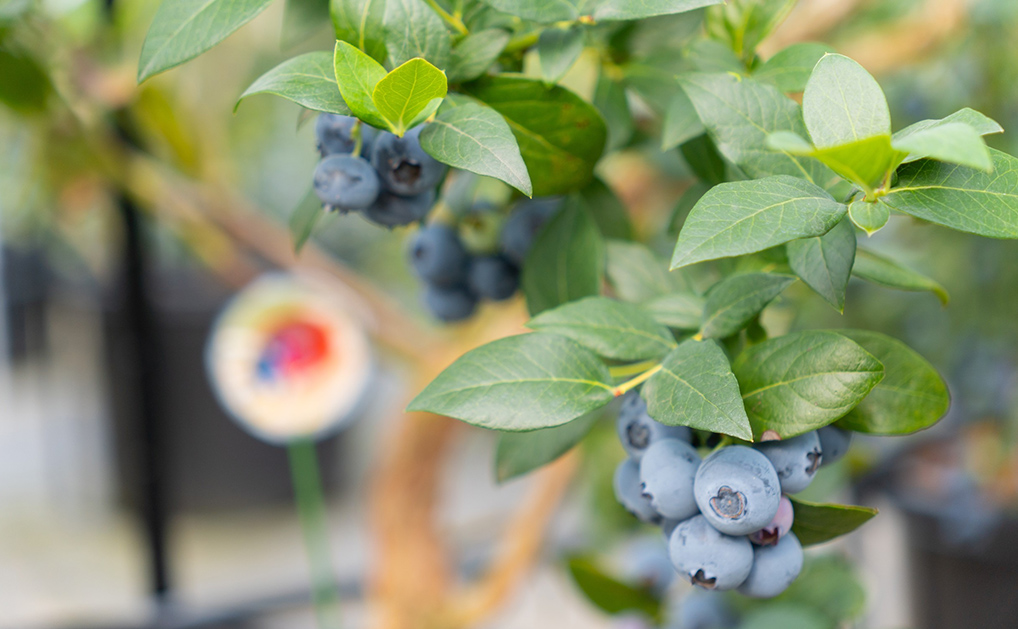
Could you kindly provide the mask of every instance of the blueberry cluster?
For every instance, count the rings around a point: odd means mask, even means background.
[[[794,514],[788,495],[807,488],[822,463],[830,463],[844,455],[851,433],[831,426],[786,440],[766,441],[751,447],[736,444],[717,448],[703,460],[692,443],[694,435],[690,428],[666,426],[649,417],[646,404],[634,390],[624,395],[617,422],[618,435],[629,456],[615,471],[614,487],[617,500],[640,520],[660,525],[668,538],[670,558],[675,569],[694,584],[709,590],[733,590],[754,598],[776,597],[794,581],[803,566],[803,550],[791,530]]]
[[[402,137],[367,126],[353,117],[324,113],[316,121],[316,135],[322,159],[315,169],[313,184],[315,192],[327,210],[344,212],[358,211],[369,221],[390,228],[423,220],[434,205],[437,187],[447,170],[447,166],[430,157],[420,146],[419,137],[422,125],[410,130]]]
[[[500,301],[512,297],[518,290],[522,263],[537,234],[557,207],[557,201],[549,199],[520,202],[503,225],[496,250],[478,254],[468,251],[457,229],[450,225],[434,222],[422,227],[413,240],[409,252],[411,267],[424,284],[423,302],[430,313],[438,319],[447,322],[460,321],[471,316],[480,300]]]

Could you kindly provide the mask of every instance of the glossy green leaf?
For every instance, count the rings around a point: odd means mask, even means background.
[[[645,310],[658,322],[671,328],[681,330],[698,330],[701,325],[706,302],[705,298],[690,292],[677,292],[652,298],[643,304]]]
[[[144,41],[140,55],[137,78],[139,82],[187,61],[210,49],[263,11],[273,0],[164,0],[159,7]]]
[[[595,89],[593,103],[600,113],[606,124],[608,133],[607,151],[616,150],[626,145],[632,137],[635,129],[635,124],[629,104],[625,86],[622,82],[612,79],[602,72]]]
[[[603,280],[605,261],[605,248],[602,236],[593,220],[581,205],[570,199],[542,231],[528,254],[524,265],[521,282],[529,311],[533,315],[576,299],[599,294]]]
[[[584,46],[584,33],[582,28],[577,25],[563,27],[548,27],[541,31],[537,45],[537,52],[540,65],[542,78],[549,83],[557,83],[573,65],[582,53]]]
[[[825,55],[835,51],[830,47],[822,43],[807,42],[790,45],[772,56],[752,73],[755,79],[773,83],[781,91],[787,93],[795,93],[804,91],[807,81],[818,61]]]
[[[578,444],[591,430],[599,417],[598,413],[590,413],[560,426],[525,432],[504,432],[499,437],[495,455],[496,479],[501,483],[533,471],[559,458]]]
[[[883,377],[883,366],[874,356],[846,337],[830,331],[805,331],[770,339],[745,349],[732,365],[739,382],[754,434],[758,437],[766,430],[775,430],[781,438],[793,437],[829,424],[842,417],[862,400]]]
[[[817,293],[840,312],[844,310],[846,288],[855,258],[857,241],[855,231],[851,221],[843,219],[824,236],[794,240],[788,243],[787,250],[789,264],[793,272]]]
[[[294,252],[299,254],[302,249],[313,233],[315,226],[325,214],[322,203],[313,190],[309,190],[293,211],[289,220],[289,226],[293,242]]]
[[[892,148],[889,135],[880,135],[845,144],[816,150],[809,154],[826,165],[843,178],[856,184],[864,190],[872,190],[881,186],[890,180],[891,173],[901,162],[907,153]]]
[[[596,177],[586,186],[579,191],[579,196],[586,210],[594,220],[604,238],[623,239],[633,239],[633,227],[626,209],[622,202],[606,184]]]
[[[666,262],[657,256],[643,244],[609,239],[607,243],[607,276],[615,294],[621,299],[626,301],[639,302],[670,293],[682,287],[675,282],[678,276],[667,271]]]
[[[573,22],[582,17],[589,17],[596,21],[634,20],[650,17],[684,12],[718,3],[722,0],[641,0],[637,2],[627,0],[483,0],[488,4],[498,10],[521,18],[546,24],[558,22]]]
[[[467,352],[441,373],[409,404],[407,410],[429,412],[450,416],[474,425],[506,431],[525,431],[562,425],[608,403],[614,397],[607,368],[593,352],[562,336],[538,333],[530,333],[500,339]]]
[[[672,212],[669,222],[668,231],[669,235],[677,235],[692,209],[713,186],[702,181],[698,182],[686,189],[683,193]]]
[[[895,148],[908,154],[909,161],[926,158],[957,164],[989,172],[994,168],[989,150],[979,132],[969,125],[962,123],[948,123],[917,131],[894,141]]]
[[[695,108],[684,90],[678,89],[669,103],[665,113],[662,132],[662,142],[661,147],[663,151],[669,150],[705,133],[706,129],[700,119]]]
[[[386,0],[330,0],[330,12],[337,40],[348,42],[380,63],[384,63],[387,55],[386,46],[385,16]]]
[[[958,123],[967,125],[975,130],[980,135],[1002,133],[1003,129],[997,122],[982,114],[969,108],[964,108],[944,118],[936,120],[923,120],[898,131],[892,136],[895,143],[906,141],[915,134],[928,131],[940,126]],[[919,153],[909,156],[903,161],[907,163],[925,157]]]
[[[268,71],[251,84],[239,97],[236,106],[246,97],[256,94],[273,94],[290,100],[306,108],[324,112],[347,115],[351,113],[343,99],[336,82],[333,55],[324,51],[303,54],[288,60]]]
[[[652,418],[667,425],[679,425],[728,435],[751,441],[753,436],[740,393],[739,384],[733,374],[727,357],[719,345],[712,340],[686,340],[665,357],[660,369],[643,386],[641,395],[648,405],[648,412]]]
[[[429,124],[422,130],[420,137],[421,146],[426,152],[439,161],[457,168],[502,180],[529,196],[532,192],[531,181],[515,137],[502,116],[490,108],[470,102],[462,105],[445,109]]]
[[[487,79],[470,86],[470,93],[503,115],[516,137],[533,184],[534,196],[548,196],[577,190],[587,184],[593,177],[593,169],[604,149],[606,138],[606,127],[596,108],[561,86],[546,86],[540,81],[514,76],[501,76]]]
[[[840,334],[852,339],[883,363],[885,371],[884,378],[862,402],[838,422],[839,426],[853,431],[885,435],[909,434],[933,425],[946,414],[950,405],[950,397],[946,384],[933,366],[919,354],[897,339],[875,332],[859,330],[838,330]]]
[[[772,149],[767,143],[767,135],[780,131],[787,131],[805,138],[806,132],[799,105],[787,97],[773,85],[724,73],[687,75],[680,78],[680,83],[696,110],[699,118],[710,133],[720,153],[751,177],[758,178],[773,175],[788,175],[805,179],[824,188],[837,178],[825,165],[812,158]]]
[[[585,558],[575,557],[569,560],[568,567],[574,583],[593,604],[607,614],[617,614],[628,611],[637,612],[652,619],[661,619],[661,601],[648,590],[629,585],[609,576],[599,569],[594,562]]]
[[[449,60],[451,45],[451,35],[441,18],[422,0],[384,0],[385,4],[384,17],[386,50],[388,67],[398,66],[414,58],[423,58],[439,67],[445,67]]]
[[[526,326],[537,331],[563,335],[607,358],[625,361],[634,361],[662,357],[677,346],[668,329],[657,322],[639,306],[603,297],[596,296],[573,301],[543,312],[528,322]]]
[[[724,43],[740,57],[747,60],[752,59],[757,46],[778,26],[795,4],[795,0],[736,0],[709,9],[706,14],[705,27],[709,36]]]
[[[713,185],[724,182],[726,177],[726,170],[724,161],[719,154],[710,137],[705,133],[686,142],[680,146],[680,151],[687,164],[696,176],[703,182]]]
[[[934,293],[945,306],[949,302],[949,297],[945,289],[938,283],[930,278],[904,266],[893,260],[864,249],[857,249],[856,258],[852,271],[853,275],[870,282],[899,290],[910,291],[928,291]]]
[[[891,134],[890,116],[885,96],[879,85],[863,67],[850,58],[836,54],[827,54],[818,62],[806,85],[802,103],[803,118],[814,145],[821,149],[850,143],[876,136]]]
[[[746,273],[731,276],[716,284],[707,294],[700,333],[703,338],[724,338],[739,331],[764,309],[767,305],[790,285],[796,278],[785,275],[766,273]]]
[[[449,65],[446,70],[449,82],[463,82],[475,79],[484,74],[496,60],[512,36],[507,31],[495,28],[472,33],[453,46],[450,56]]]
[[[826,504],[809,502],[792,497],[794,516],[792,531],[803,546],[811,546],[831,540],[855,530],[877,515],[877,510],[872,508],[852,505]]]
[[[421,115],[427,116],[436,111],[447,92],[447,81],[444,73],[424,59],[419,58],[408,61],[391,71],[377,82],[372,92],[372,99],[378,111],[389,123],[389,127],[393,132],[401,137]]]
[[[847,208],[833,199],[822,189],[804,180],[786,176],[775,176],[757,180],[733,182],[717,185],[704,195],[689,214],[680,233],[671,263],[672,269],[703,261],[757,252],[799,238],[818,236],[826,233],[844,217]]]
[[[860,199],[850,203],[848,212],[851,222],[871,236],[886,225],[890,217],[890,210],[887,205],[879,201],[874,202],[870,202]]]
[[[373,126],[384,129],[390,126],[376,106],[372,98],[375,87],[386,75],[385,69],[377,62],[369,56],[345,41],[337,41],[334,54],[334,71],[341,96],[351,111],[356,117]]]

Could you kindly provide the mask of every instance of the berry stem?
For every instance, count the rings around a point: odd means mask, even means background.
[[[331,564],[325,503],[314,442],[310,439],[297,439],[290,442],[288,449],[295,500],[311,571],[312,597],[320,629],[336,629],[340,628],[338,590]]]
[[[645,361],[629,364],[609,367],[609,373],[613,379],[619,379],[629,377],[643,372],[659,364],[658,361],[652,360]]]
[[[424,0],[444,21],[461,35],[466,35],[470,32],[460,18],[451,14],[444,9],[434,0]]]
[[[363,123],[358,119],[354,124],[351,130],[351,137],[354,139],[355,143],[353,150],[351,153],[352,157],[360,157],[363,147],[363,138],[362,127]]]
[[[615,397],[620,396],[644,382],[661,370],[663,366],[660,364],[657,365],[644,372],[632,379],[614,388],[613,390]]]

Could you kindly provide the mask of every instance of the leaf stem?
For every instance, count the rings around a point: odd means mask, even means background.
[[[350,156],[355,157],[360,157],[363,147],[362,123],[359,119],[355,122],[350,135],[354,138],[355,144]]]
[[[664,365],[658,364],[657,365],[632,379],[614,388],[613,391],[615,397],[619,397],[628,391],[638,386],[650,378],[662,369]]]
[[[642,373],[658,364],[657,360],[649,360],[630,364],[609,367],[609,372],[612,378],[623,378]]]
[[[424,0],[444,21],[461,35],[468,35],[469,31],[461,19],[458,17],[449,13],[439,5],[436,0]]]

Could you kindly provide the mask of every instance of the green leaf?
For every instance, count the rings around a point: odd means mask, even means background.
[[[594,166],[600,157],[606,141],[606,127],[596,108],[561,86],[546,86],[542,82],[517,76],[500,76],[484,80],[470,86],[471,94],[490,106],[504,116],[516,137],[533,184],[533,195],[538,196],[556,195],[580,189],[592,179]]]
[[[329,0],[286,0],[285,4],[281,39],[285,48],[290,48],[304,41],[306,37],[313,34],[329,21]]]
[[[596,177],[586,186],[579,191],[580,197],[587,211],[597,224],[604,238],[625,239],[633,239],[633,227],[625,207],[622,202],[606,184]]]
[[[578,59],[584,48],[584,36],[583,29],[576,25],[561,27],[548,27],[541,31],[537,45],[537,52],[540,64],[542,78],[549,83],[557,83],[566,73]]]
[[[689,214],[680,233],[671,263],[673,269],[703,261],[757,252],[799,238],[818,236],[826,233],[845,216],[846,206],[833,200],[824,190],[804,180],[787,176],[775,176],[757,180],[726,183],[715,186],[704,195]]]
[[[688,141],[681,145],[680,151],[687,164],[700,180],[711,185],[717,184],[725,181],[725,164],[713,143],[707,134],[703,134]]]
[[[429,115],[436,111],[447,92],[447,82],[444,73],[424,59],[419,58],[410,60],[391,71],[377,82],[372,92],[372,99],[378,111],[388,122],[388,127],[397,135],[401,137],[422,114]]]
[[[701,326],[706,300],[701,296],[688,292],[678,292],[652,298],[643,304],[645,310],[658,322],[674,329],[683,330],[697,330]]]
[[[886,225],[890,217],[890,210],[887,205],[879,201],[873,202],[868,202],[862,199],[850,203],[848,212],[851,222],[871,236]]]
[[[533,315],[576,299],[599,294],[603,280],[605,249],[603,239],[594,221],[578,202],[571,198],[541,232],[526,258],[522,275],[522,285],[529,311]]]
[[[850,58],[836,54],[827,54],[818,62],[806,85],[802,102],[803,118],[815,146],[821,149],[850,143],[875,136],[891,134],[890,116],[885,96],[879,85],[863,67]]]
[[[933,129],[940,126],[958,123],[966,124],[976,130],[978,134],[983,135],[1002,133],[1003,129],[997,122],[982,114],[969,108],[964,108],[942,119],[936,120],[923,120],[898,131],[893,136],[893,142],[905,141],[915,134]],[[904,160],[906,163],[922,158],[923,155],[911,155]]]
[[[506,431],[525,431],[562,425],[611,401],[614,397],[607,368],[593,352],[562,336],[538,333],[529,333],[500,339],[467,352],[441,373],[409,404],[407,410],[428,412],[450,416],[474,425]]]
[[[235,109],[244,98],[256,94],[272,94],[283,97],[311,110],[345,115],[349,115],[351,111],[343,100],[336,82],[333,55],[326,51],[320,51],[303,54],[285,61],[261,76],[246,89],[238,99]]]
[[[330,12],[337,40],[348,42],[380,63],[384,63],[387,55],[386,46],[385,16],[386,0],[330,0]]]
[[[870,192],[885,183],[889,178],[891,172],[900,164],[907,153],[893,149],[890,136],[882,135],[823,149],[816,149],[802,138],[789,132],[777,132],[768,136],[767,143],[771,148],[793,154],[813,157],[830,168],[843,178],[854,183],[864,190]]]
[[[857,241],[851,221],[843,219],[826,234],[822,236],[791,241],[787,246],[789,264],[794,273],[823,298],[840,312],[844,310],[846,288],[855,258]]]
[[[454,45],[451,51],[447,74],[450,82],[465,82],[478,78],[488,70],[502,52],[511,37],[509,33],[501,29],[494,28],[472,33]]]
[[[625,86],[619,81],[614,80],[602,73],[598,80],[593,98],[593,103],[600,113],[606,124],[608,133],[607,150],[612,151],[621,148],[627,144],[633,135],[635,128],[635,124],[630,110]]]
[[[672,212],[669,222],[668,231],[669,235],[677,235],[692,209],[699,201],[713,186],[702,181],[698,182],[686,189],[683,193]]]
[[[703,338],[723,338],[738,332],[766,307],[775,298],[797,279],[791,276],[766,273],[746,273],[728,277],[717,284],[708,292],[703,315],[703,321],[700,333]]]
[[[558,22],[575,22],[581,17],[591,17],[595,21],[610,21],[633,20],[662,15],[680,13],[718,3],[723,0],[642,0],[638,2],[626,0],[483,0],[489,5],[498,10],[521,18],[546,24]]]
[[[844,557],[837,555],[824,555],[822,556],[807,556],[802,572],[789,588],[775,599],[770,600],[783,603],[789,603],[822,611],[832,623],[839,623],[852,620],[862,615],[866,607],[866,592],[860,583],[851,563]]]
[[[442,19],[422,0],[385,0],[384,24],[385,28],[385,42],[387,53],[387,62],[390,67],[402,64],[414,58],[424,58],[439,67],[443,67],[448,63],[451,46],[451,36]]]
[[[812,608],[780,603],[757,608],[748,613],[739,625],[739,629],[787,629],[793,627],[797,629],[834,629],[836,624]]]
[[[730,435],[740,439],[752,440],[753,436],[740,393],[739,386],[724,352],[714,340],[686,340],[666,356],[659,370],[644,384],[640,395],[647,401],[648,412],[652,418],[666,425],[678,425]]]
[[[159,7],[144,41],[140,55],[137,79],[139,83],[154,75],[181,64],[207,51],[259,14],[270,4],[272,0],[164,0]]]
[[[710,39],[701,39],[692,43],[688,48],[686,55],[689,63],[696,72],[709,73],[722,72],[741,76],[745,74],[746,66],[736,53],[723,42]]]
[[[321,202],[313,190],[309,190],[291,214],[289,226],[293,241],[294,252],[298,255],[309,239],[316,225],[325,213]]]
[[[442,110],[436,118],[422,130],[420,137],[421,146],[430,155],[441,162],[457,168],[502,180],[528,196],[532,194],[531,180],[524,163],[515,137],[503,117],[490,108],[472,102]]]
[[[989,172],[993,171],[993,165],[989,150],[979,132],[969,125],[962,123],[947,123],[912,133],[903,138],[894,140],[894,147],[899,150],[908,153],[909,162],[923,157],[961,165]]]
[[[535,470],[557,459],[578,444],[591,430],[599,417],[597,413],[590,413],[560,426],[525,432],[504,432],[499,436],[495,456],[496,477],[499,484]]]
[[[385,69],[371,57],[344,41],[337,41],[334,56],[334,70],[339,90],[344,101],[355,116],[372,126],[384,129],[390,126],[379,111],[372,98],[375,87],[386,75]]]
[[[862,402],[838,422],[839,426],[853,431],[884,435],[909,434],[933,425],[946,414],[950,405],[950,397],[946,384],[933,366],[919,354],[900,341],[879,333],[860,330],[838,330],[840,334],[852,339],[883,363],[885,372],[884,378]]]
[[[635,361],[662,357],[677,346],[668,329],[657,322],[639,306],[599,296],[594,296],[570,302],[551,310],[547,310],[530,320],[526,326],[537,331],[562,335],[573,340],[607,358],[625,361]]]
[[[794,516],[792,531],[803,546],[811,546],[825,542],[854,531],[877,514],[877,509],[851,505],[825,504],[809,502],[792,497]]]
[[[607,276],[616,295],[624,301],[639,302],[670,293],[681,287],[674,281],[677,276],[668,272],[664,261],[643,244],[609,239],[607,243]]]
[[[778,26],[795,4],[795,0],[752,0],[729,2],[724,5],[711,8],[706,13],[705,27],[709,36],[725,44],[743,59],[751,60],[758,45]]]
[[[949,302],[949,296],[945,289],[936,281],[902,265],[895,261],[867,250],[861,248],[857,250],[855,263],[852,269],[853,275],[870,282],[891,288],[907,291],[928,291],[934,293],[945,306]]]
[[[793,437],[829,424],[842,417],[862,400],[883,377],[883,365],[860,346],[846,337],[830,331],[805,331],[771,339],[749,347],[740,354],[733,365],[733,370],[739,382],[754,434],[758,437],[766,430],[775,430],[781,438]]]
[[[597,21],[608,21],[637,20],[651,17],[681,13],[712,5],[720,4],[724,0],[641,0],[637,2],[630,0],[594,0],[597,7],[593,12],[593,18]]]
[[[17,112],[25,113],[36,112],[45,108],[48,97],[52,90],[52,85],[43,67],[33,58],[23,53],[0,49],[0,74],[3,78],[0,82],[0,102]]]
[[[573,557],[568,562],[569,571],[576,585],[592,603],[607,614],[617,614],[628,611],[639,612],[653,619],[659,619],[662,613],[660,600],[647,589],[635,587],[624,583],[607,575],[598,568],[593,561],[580,557]]]
[[[961,166],[930,160],[922,160],[906,164],[899,168],[897,185],[881,200],[892,208],[922,219],[960,231],[997,238],[1018,238],[1018,159],[1002,152],[990,149],[993,166],[993,174]]]
[[[744,171],[749,177],[758,178],[774,175],[788,175],[805,179],[824,187],[836,179],[827,167],[810,157],[775,151],[767,145],[767,135],[780,131],[786,131],[805,137],[806,131],[799,106],[772,85],[726,73],[686,75],[680,78],[681,85],[694,106],[700,119],[709,132],[721,154]]]
[[[778,52],[757,68],[752,74],[755,79],[772,83],[781,91],[787,93],[795,93],[804,91],[807,81],[818,61],[825,55],[835,51],[830,47],[822,43],[805,42],[791,45]]]
[[[662,132],[662,151],[667,151],[705,133],[706,129],[700,119],[695,108],[684,90],[678,89],[669,103],[665,113]]]

